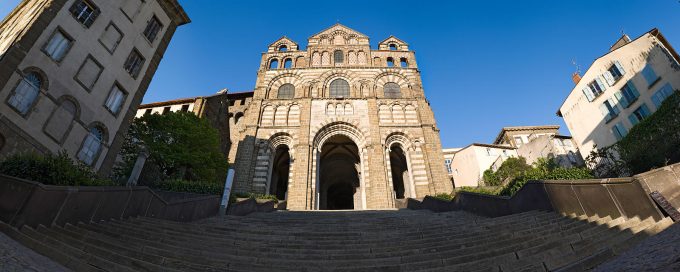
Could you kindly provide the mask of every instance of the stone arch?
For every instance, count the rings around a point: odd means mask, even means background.
[[[323,51],[321,55],[321,65],[324,66],[330,66],[331,64],[331,56],[329,52],[327,51]]]
[[[265,105],[262,110],[261,117],[261,125],[264,126],[273,126],[274,122],[275,106],[270,104],[271,105]]]
[[[234,125],[240,124],[239,123],[242,118],[243,118],[244,114],[243,112],[236,112],[238,113],[234,114],[234,123],[233,121]]]
[[[293,104],[289,107],[288,114],[288,126],[299,126],[300,124],[300,106],[297,104]]]
[[[268,145],[270,151],[274,151],[275,150],[282,145],[285,145],[292,150],[294,146],[293,141],[294,143],[294,140],[292,136],[287,132],[278,132],[272,135],[271,135],[267,141],[267,145]]]
[[[355,51],[351,50],[348,53],[347,64],[350,65],[357,65],[357,53]]]
[[[295,92],[294,97],[300,97],[301,95],[299,92],[303,89],[299,87],[303,85],[303,80],[301,75],[299,71],[290,71],[277,75],[269,81],[269,83],[267,87],[266,96],[269,99],[276,99],[278,95],[278,91],[281,86],[285,84],[292,84],[295,88]]]
[[[389,151],[393,145],[397,144],[401,145],[401,146],[405,151],[411,149],[413,144],[409,136],[405,133],[401,131],[397,131],[395,132],[391,132],[387,137],[386,136],[384,142],[385,146]]]
[[[276,108],[274,116],[274,125],[277,126],[286,126],[288,123],[287,116],[288,118],[288,107],[284,105],[280,105],[276,107]]]
[[[360,50],[357,54],[357,61],[359,65],[366,65],[367,63],[366,53],[364,51]]]
[[[314,130],[313,135],[313,147],[321,151],[320,149],[329,138],[336,135],[342,135],[346,136],[352,140],[358,146],[360,150],[367,144],[366,140],[368,136],[368,133],[359,129],[358,128],[357,124],[351,123],[346,121],[334,120],[330,121],[330,122],[323,124],[317,129]]]
[[[317,67],[321,65],[321,55],[318,51],[314,51],[312,55],[312,64],[311,66]]]
[[[343,79],[349,83],[350,87],[350,97],[358,97],[357,90],[357,85],[359,77],[354,71],[334,69],[326,72],[322,74],[319,78],[323,79],[322,87],[323,85],[322,97],[330,97],[330,83],[334,80],[339,78]]]
[[[380,123],[385,124],[391,124],[392,122],[392,112],[390,106],[387,104],[381,104],[377,107],[379,108],[379,112],[378,114]]]
[[[400,85],[402,97],[406,98],[407,97],[412,97],[412,88],[408,78],[404,75],[398,72],[388,71],[381,73],[374,77],[374,85],[377,91],[379,97],[384,97],[384,85],[391,82]]]
[[[48,76],[47,75],[43,70],[37,67],[32,66],[24,69],[20,74],[22,78],[30,73],[34,73],[38,75],[40,78],[41,82],[40,91],[42,92],[46,92],[49,88],[50,85]]]

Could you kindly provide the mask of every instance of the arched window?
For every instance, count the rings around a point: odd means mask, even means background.
[[[279,64],[277,59],[274,59],[270,61],[269,69],[278,69]]]
[[[408,62],[406,58],[402,58],[401,57],[400,62],[402,68],[407,68],[408,66]]]
[[[340,50],[336,50],[334,53],[334,63],[338,64],[339,63],[343,63],[344,59],[344,56],[342,51]]]
[[[279,47],[279,51],[282,52],[287,52],[288,50],[287,46],[286,45],[282,45]]]
[[[285,69],[289,69],[292,68],[292,59],[288,58],[284,60],[284,67]]]
[[[384,94],[386,98],[401,98],[401,94],[400,87],[399,85],[393,82],[389,82],[384,85]]]
[[[395,44],[389,44],[389,50],[394,51],[398,50],[397,49],[397,45]]]
[[[15,89],[12,95],[8,101],[9,105],[16,109],[20,114],[25,115],[27,114],[33,105],[40,91],[42,85],[42,81],[39,75],[35,73],[29,73],[23,78]]]
[[[96,127],[92,127],[89,132],[84,141],[80,151],[78,154],[78,159],[90,166],[94,164],[96,158],[99,154],[101,150],[102,145],[104,138],[104,132],[102,128]]]
[[[389,57],[387,59],[387,67],[394,67],[394,62],[393,58]]]
[[[279,99],[290,99],[294,98],[295,89],[293,85],[289,83],[285,84],[283,84],[280,88],[279,86],[277,97]]]
[[[236,114],[234,118],[234,123],[235,125],[239,123],[240,119],[243,117],[243,113],[240,112]]]
[[[348,82],[342,79],[336,79],[330,83],[330,96],[333,97],[349,97],[350,93],[349,86]]]

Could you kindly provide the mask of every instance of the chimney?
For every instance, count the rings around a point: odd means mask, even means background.
[[[631,40],[629,36],[625,34],[623,34],[623,36],[617,40],[615,44],[610,47],[610,52],[622,47],[626,45],[631,42]]]
[[[581,81],[581,77],[579,73],[580,72],[574,72],[572,75],[572,79],[575,85],[576,85]]]

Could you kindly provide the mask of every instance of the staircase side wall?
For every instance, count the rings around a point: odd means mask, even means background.
[[[168,202],[146,187],[72,187],[43,185],[39,183],[0,175],[0,220],[18,228],[27,225],[36,229],[39,225],[50,226],[54,224],[62,226],[67,223],[74,224],[81,222],[96,222],[114,219],[120,220],[132,217],[142,216],[175,221],[187,222],[202,219],[216,215],[219,209],[220,196],[203,196]]]

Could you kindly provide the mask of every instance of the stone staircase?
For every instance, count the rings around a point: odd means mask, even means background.
[[[651,219],[572,216],[564,216],[554,213],[536,211],[495,218],[485,218],[462,212],[434,213],[427,211],[396,211],[281,212],[253,214],[243,217],[216,217],[193,223],[181,223],[144,218],[88,224],[14,229],[0,222],[0,230],[30,248],[76,271],[386,271],[580,271],[589,269],[620,253],[648,236],[658,233],[672,224],[669,218],[656,222]]]

